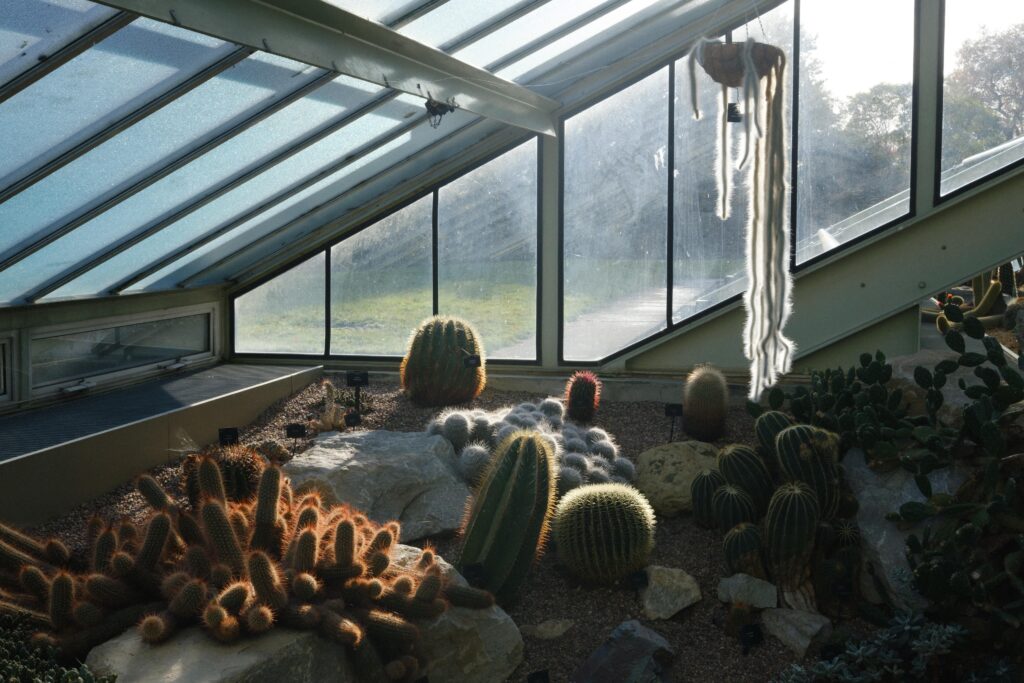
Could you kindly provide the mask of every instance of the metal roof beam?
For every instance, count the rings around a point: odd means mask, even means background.
[[[106,4],[299,61],[332,70],[418,96],[454,101],[461,108],[487,118],[553,136],[556,130],[553,112],[560,107],[558,102],[408,38],[386,27],[319,0],[180,0],[102,0]]]

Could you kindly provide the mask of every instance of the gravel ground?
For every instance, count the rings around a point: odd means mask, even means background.
[[[723,572],[719,533],[698,528],[688,517],[659,520],[651,563],[684,569],[698,579],[704,599],[670,620],[650,622],[641,616],[638,594],[627,585],[594,588],[582,586],[559,566],[555,549],[548,549],[534,569],[519,602],[508,611],[519,626],[538,624],[550,619],[569,619],[575,622],[566,634],[552,641],[525,637],[525,660],[510,680],[525,681],[530,673],[547,669],[552,682],[566,681],[571,674],[620,622],[636,617],[661,634],[676,648],[677,656],[668,676],[671,681],[766,681],[794,660],[792,654],[776,641],[770,638],[744,656],[737,641],[725,634],[720,625],[726,613],[715,598],[717,582]],[[320,414],[324,389],[317,383],[270,407],[256,421],[240,430],[241,442],[254,445],[273,437],[294,450],[304,450],[315,436],[311,427]],[[614,434],[625,456],[635,459],[639,452],[668,441],[670,426],[660,402],[603,402],[594,423]],[[109,519],[127,516],[139,520],[148,513],[143,500],[130,486],[124,486],[34,530],[39,533],[60,535],[76,552],[84,551],[86,522],[93,513]],[[385,429],[397,431],[420,431],[437,410],[418,408],[401,396],[397,384],[377,384],[364,391],[364,404],[370,408],[358,430]],[[754,443],[753,422],[741,405],[730,410],[726,435],[718,443]],[[525,392],[504,392],[487,389],[472,406],[489,410],[539,397]],[[183,500],[180,465],[170,465],[151,471],[175,498]],[[312,431],[305,443],[284,439],[284,425],[295,422],[308,423]],[[443,557],[454,557],[457,539],[431,539]],[[674,440],[686,438],[676,428]],[[339,386],[341,377],[331,375]]]

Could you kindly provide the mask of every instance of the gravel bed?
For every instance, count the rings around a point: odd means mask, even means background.
[[[525,681],[530,673],[546,669],[552,682],[566,681],[572,673],[621,621],[637,618],[661,634],[676,648],[677,656],[668,676],[671,681],[766,681],[793,661],[793,655],[774,639],[767,639],[744,657],[738,642],[724,633],[721,625],[726,612],[715,597],[717,582],[722,575],[721,536],[718,532],[700,529],[687,517],[659,519],[651,563],[684,569],[698,580],[704,599],[670,620],[650,621],[642,617],[639,596],[630,586],[583,587],[558,564],[556,551],[550,547],[535,566],[519,602],[508,609],[518,626],[538,624],[549,619],[569,619],[575,622],[566,634],[552,641],[525,637],[525,660],[510,680]],[[306,449],[316,434],[312,427],[322,409],[323,389],[318,382],[268,408],[255,422],[239,430],[242,443],[254,445],[268,439],[277,439],[295,452]],[[660,402],[603,402],[594,422],[611,433],[620,445],[622,454],[634,460],[640,452],[669,440],[670,423]],[[145,502],[128,484],[33,530],[37,533],[60,536],[78,553],[84,552],[86,522],[95,513],[107,519],[127,517],[140,521],[148,512]],[[438,410],[415,407],[401,395],[397,384],[377,383],[363,391],[367,411],[358,430],[421,431]],[[731,407],[725,436],[716,443],[754,443],[753,422],[742,406]],[[486,390],[471,407],[489,410],[538,398],[539,394]],[[180,464],[158,467],[151,472],[177,500],[184,502]],[[296,442],[284,438],[285,425],[296,422],[311,425],[307,440]],[[453,557],[459,544],[456,538],[430,539],[442,556]],[[328,374],[338,387],[343,384],[343,375]],[[676,424],[674,440],[686,439]]]

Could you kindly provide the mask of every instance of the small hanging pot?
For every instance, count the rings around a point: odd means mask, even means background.
[[[744,82],[744,43],[707,42],[697,52],[697,61],[713,80],[727,87],[739,88]],[[766,76],[785,57],[781,49],[771,45],[754,42],[750,47],[752,60],[760,78]]]

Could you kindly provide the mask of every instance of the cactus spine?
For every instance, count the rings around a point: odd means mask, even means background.
[[[755,522],[758,518],[755,503],[748,493],[737,487],[727,483],[716,490],[712,498],[713,513],[719,528],[723,530],[729,530],[742,522]]]
[[[484,351],[479,335],[468,322],[453,317],[435,316],[424,321],[413,334],[400,367],[401,386],[411,401],[422,406],[441,406],[465,403],[475,399],[484,389],[486,382]],[[481,359],[478,367],[469,367],[465,360],[476,355]]]
[[[837,460],[838,440],[833,434],[822,429],[806,425],[795,425],[781,431],[776,440],[776,454],[780,472],[787,480],[805,482],[814,492],[819,503],[821,517],[826,520],[834,517],[840,500],[839,473]]]
[[[709,365],[703,365],[695,368],[688,376],[683,393],[683,427],[688,434],[701,441],[712,441],[721,437],[724,432],[728,405],[728,387],[724,376],[720,371]]]
[[[468,510],[462,529],[463,543],[458,564],[461,570],[470,565],[481,565],[484,585],[503,602],[513,597],[524,580],[534,560],[543,552],[556,495],[557,461],[548,443],[535,432],[514,432],[500,444],[483,476],[472,506]]]
[[[717,459],[717,466],[725,481],[745,491],[753,499],[758,517],[763,515],[766,509],[774,488],[770,475],[761,457],[751,448],[741,445],[730,445],[723,448],[719,453]]]
[[[694,521],[704,528],[715,528],[717,524],[717,519],[715,515],[712,502],[715,491],[727,483],[725,479],[718,470],[706,469],[697,474],[691,484],[691,498]]]
[[[559,501],[553,524],[553,533],[561,560],[579,577],[592,582],[612,582],[644,567],[654,544],[655,516],[650,504],[640,492],[630,486],[614,483],[592,485],[572,490]]]
[[[569,418],[577,422],[584,423],[590,422],[599,408],[602,385],[595,373],[588,371],[577,371],[571,376],[566,385],[565,392],[566,411]]]
[[[743,573],[762,579],[767,578],[762,555],[763,542],[761,531],[757,525],[745,522],[735,526],[726,533],[723,542],[723,552],[727,569],[730,575],[737,573]]]
[[[807,588],[810,561],[820,517],[818,501],[814,491],[802,481],[793,481],[780,486],[772,497],[764,523],[766,553],[772,578],[782,588],[784,601],[791,607],[815,611],[813,595]]]

